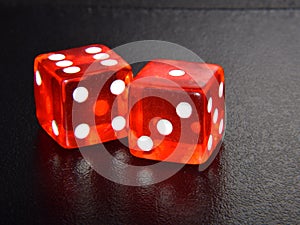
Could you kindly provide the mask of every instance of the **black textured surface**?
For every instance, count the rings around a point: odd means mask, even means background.
[[[1,192],[1,224],[202,224],[296,224],[300,222],[299,170],[300,158],[299,150],[300,72],[300,10],[294,10],[208,10],[109,9],[77,6],[32,6],[1,7],[2,48],[0,53],[1,65],[0,100],[1,106],[0,128],[1,132],[1,174],[0,178]],[[63,49],[98,42],[113,47],[132,41],[146,39],[158,39],[178,43],[199,54],[205,61],[219,64],[224,67],[226,75],[227,110],[228,114],[227,130],[222,149],[214,162],[206,171],[199,173],[195,166],[186,166],[177,174],[165,181],[155,185],[142,187],[129,187],[113,183],[100,176],[87,165],[79,152],[66,151],[57,146],[41,129],[36,122],[33,95],[33,79],[32,68],[33,58],[40,53]],[[127,155],[127,149],[115,142],[111,142],[107,144],[113,152],[120,151]],[[143,164],[143,160],[136,159],[128,155],[130,160]]]
[[[173,8],[180,9],[300,9],[300,1],[296,0],[267,0],[265,1],[257,0],[200,0],[202,1],[196,0],[166,0],[162,1],[152,0],[113,0],[109,1],[105,0],[72,0],[72,4],[90,6],[108,7],[109,8],[113,7],[146,8],[154,8],[169,9]],[[25,5],[40,4],[55,4],[57,5],[70,4],[70,0],[11,0],[9,1],[5,0],[1,0],[7,5],[16,5],[21,4]]]

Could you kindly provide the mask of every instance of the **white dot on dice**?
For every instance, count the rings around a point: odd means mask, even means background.
[[[176,108],[176,112],[179,117],[184,118],[189,118],[191,116],[192,112],[192,108],[190,104],[186,102],[182,102],[178,104]]]
[[[168,135],[172,132],[173,128],[173,127],[172,123],[168,120],[164,119],[162,119],[158,121],[157,125],[157,129],[160,134],[164,135]]]
[[[219,97],[221,98],[223,94],[223,89],[224,85],[223,82],[221,82],[219,88]]]
[[[83,124],[85,123],[78,125],[75,129],[74,133],[76,138],[81,139],[83,139],[87,137],[90,131],[90,128],[88,124]]]
[[[81,103],[85,102],[87,100],[88,96],[88,94],[89,94],[87,89],[84,87],[77,87],[73,92],[73,98],[76,102]]]
[[[109,59],[101,61],[101,64],[105,66],[113,66],[118,64],[118,61],[113,59]]]
[[[219,125],[219,134],[221,134],[223,129],[223,125],[225,124],[223,124],[224,122],[222,118]]]
[[[49,56],[48,59],[54,61],[59,61],[65,59],[65,55],[61,54],[53,54]]]
[[[57,124],[55,120],[53,120],[52,123],[52,130],[54,134],[54,135],[58,136],[59,134],[59,132]]]
[[[137,144],[140,149],[144,151],[150,151],[153,147],[153,142],[151,138],[147,136],[142,136],[137,140]]]
[[[36,71],[35,76],[36,80],[35,78],[36,82],[36,83],[39,87],[42,83],[42,81],[41,76],[39,71]]]
[[[112,128],[117,131],[118,131],[122,130],[125,126],[126,125],[126,121],[124,117],[120,116],[115,117],[112,121]]]
[[[216,123],[218,118],[218,109],[216,108],[213,115],[213,123]]]
[[[59,67],[67,67],[72,65],[74,63],[72,61],[68,60],[62,60],[64,61],[60,61],[56,62],[56,65]]]
[[[93,58],[97,60],[101,60],[108,59],[110,56],[106,53],[100,53],[93,56]]]
[[[185,75],[185,71],[181,70],[171,70],[170,72],[169,70],[169,75],[172,76],[181,76]]]
[[[208,150],[211,150],[213,141],[213,137],[211,134],[209,137],[207,146]]]
[[[71,66],[73,67],[68,67],[63,69],[64,72],[68,74],[72,74],[77,73],[80,71],[80,68],[76,66]]]
[[[212,98],[210,97],[208,101],[207,108],[208,113],[210,113],[212,108]]]
[[[116,94],[114,95],[118,95],[122,93],[125,89],[125,82],[122,80],[118,80],[120,79],[113,81],[110,87],[111,93]]]
[[[89,54],[95,54],[100,52],[103,50],[99,47],[90,47],[86,49],[85,48],[85,52]]]

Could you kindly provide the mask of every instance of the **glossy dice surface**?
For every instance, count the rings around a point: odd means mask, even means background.
[[[34,91],[36,106],[36,114],[39,122],[43,129],[64,148],[75,148],[79,146],[85,146],[108,141],[127,136],[127,132],[125,127],[127,114],[127,86],[132,78],[132,74],[130,65],[124,61],[121,57],[104,45],[96,44],[77,48],[38,55],[35,60],[34,65]],[[76,115],[76,120],[74,123],[74,115]]]
[[[223,70],[219,65],[160,59],[149,62],[139,73],[130,85],[129,92],[129,108],[130,112],[129,117],[129,144],[131,153],[135,156],[150,159],[192,164],[201,164],[205,163],[215,156],[214,151],[218,151],[220,145],[223,137],[225,125],[224,76]]]

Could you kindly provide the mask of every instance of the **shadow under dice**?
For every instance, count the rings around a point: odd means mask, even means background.
[[[132,73],[130,65],[124,61],[121,57],[104,45],[97,44],[58,52],[39,55],[35,60],[34,66],[35,80],[34,88],[37,118],[40,124],[46,132],[64,148],[75,148],[79,146],[85,146],[108,141],[127,136],[126,126],[127,110],[127,86],[132,78]]]
[[[193,164],[202,164],[208,161],[211,157],[215,156],[214,151],[218,151],[218,147],[222,140],[224,134],[225,120],[224,83],[224,73],[222,68],[218,65],[161,59],[150,62],[144,67],[130,84],[129,94],[129,145],[131,153],[135,156],[143,158],[164,161]]]

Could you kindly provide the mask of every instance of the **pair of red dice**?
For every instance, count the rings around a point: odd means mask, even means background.
[[[92,145],[117,139],[128,137],[130,152],[135,156],[155,160],[194,164],[203,164],[209,159],[220,145],[224,134],[225,124],[224,71],[219,65],[162,59],[151,61],[134,77],[130,66],[124,59],[104,45],[95,44],[88,46],[39,55],[35,60],[34,67],[34,91],[37,117],[40,124],[47,133],[59,144],[65,148],[73,148]]]

